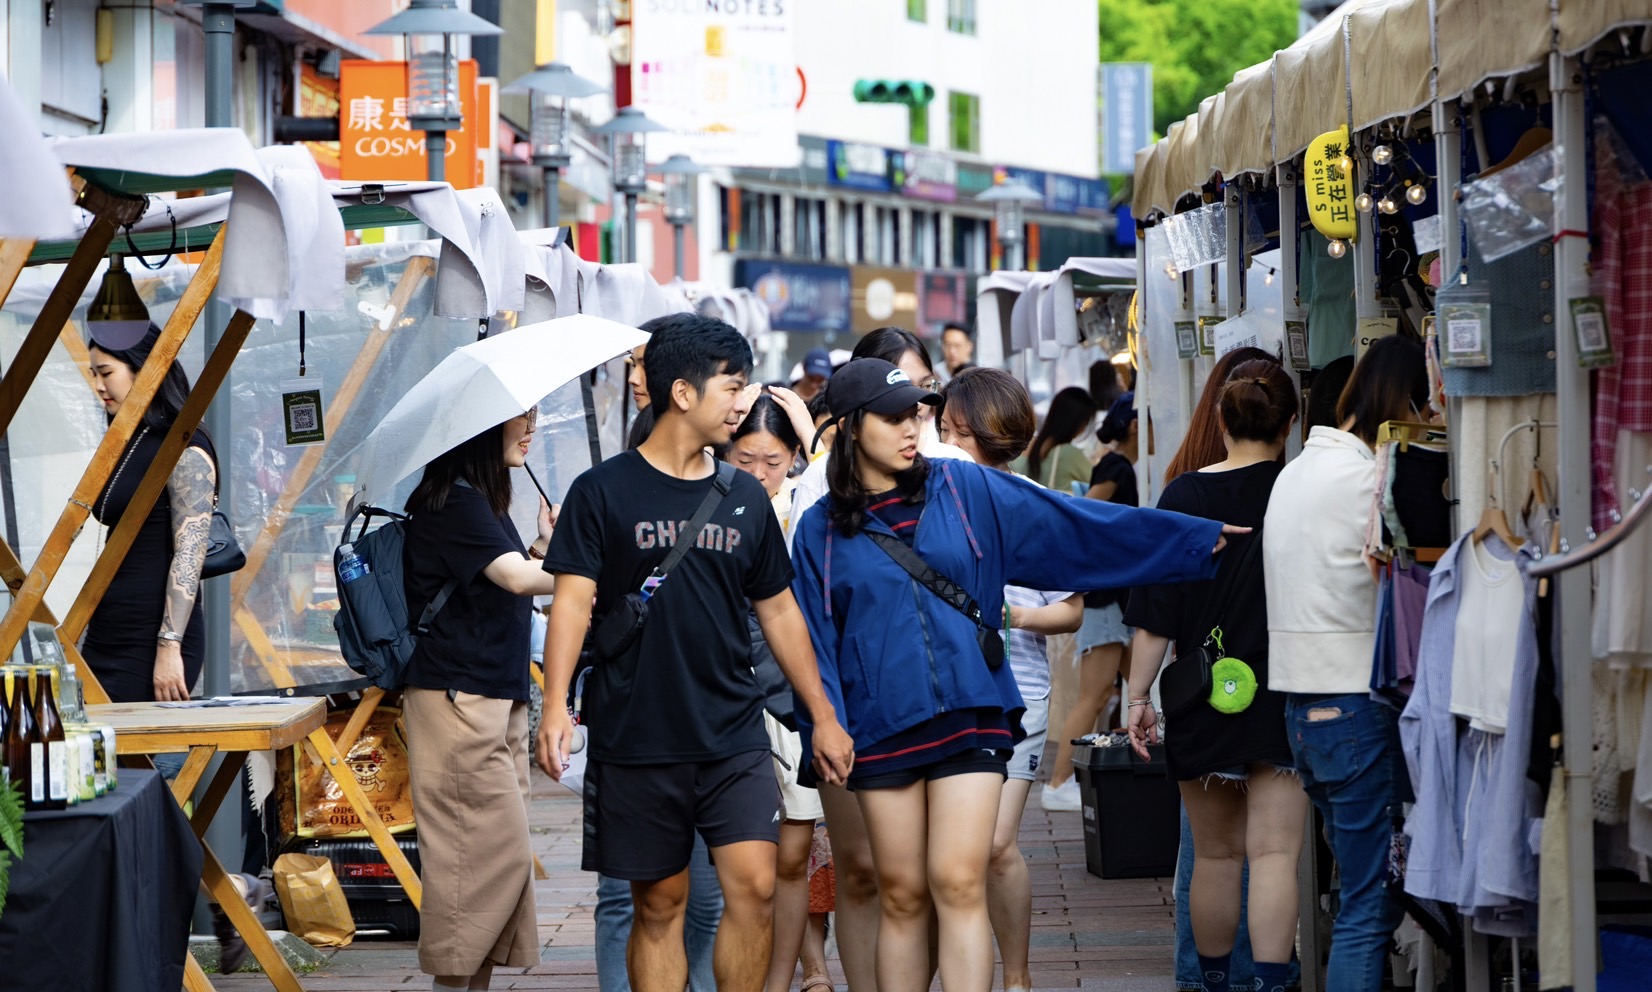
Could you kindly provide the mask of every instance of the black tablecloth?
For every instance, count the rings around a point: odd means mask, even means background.
[[[202,867],[202,850],[162,777],[155,771],[121,768],[118,790],[95,801],[58,812],[36,812],[25,815],[25,856],[12,865],[10,891],[0,918],[0,990],[175,991],[181,987],[191,918]]]

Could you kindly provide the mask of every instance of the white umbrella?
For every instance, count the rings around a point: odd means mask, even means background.
[[[576,314],[517,328],[456,349],[406,393],[363,443],[368,455],[359,493],[368,500],[383,498],[397,483],[456,445],[537,405],[552,392],[599,365],[647,341],[648,334],[633,327],[587,314]]]

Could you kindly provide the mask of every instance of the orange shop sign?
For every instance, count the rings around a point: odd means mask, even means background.
[[[408,71],[406,62],[343,60],[339,72],[340,178],[353,181],[401,180],[410,181],[425,180],[428,174],[425,146],[426,134],[412,129],[407,116]],[[459,63],[459,87],[464,129],[447,133],[446,180],[458,189],[479,185],[480,163],[477,154],[477,132],[481,124],[477,91],[477,64],[473,59]]]

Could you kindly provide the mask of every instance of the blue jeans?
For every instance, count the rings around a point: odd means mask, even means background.
[[[1333,696],[1290,694],[1286,709],[1287,731],[1305,790],[1324,821],[1325,833],[1340,870],[1340,907],[1333,926],[1326,987],[1341,992],[1377,992],[1381,987],[1390,940],[1404,913],[1387,884],[1387,864],[1393,830],[1392,808],[1410,790],[1401,769],[1397,711],[1362,694]],[[1340,710],[1333,718],[1309,721],[1311,710]]]
[[[1189,819],[1183,807],[1180,818],[1180,844],[1174,884],[1176,938],[1175,963],[1176,988],[1185,992],[1199,992],[1204,988],[1191,925],[1190,891],[1194,862],[1194,843]],[[1250,989],[1254,984],[1252,956],[1247,925],[1248,865],[1242,870],[1241,909],[1229,969],[1230,986],[1235,989]]]
[[[716,992],[713,964],[715,938],[724,906],[720,885],[703,839],[696,835],[689,866],[689,886],[684,933],[689,969],[689,988],[694,992]],[[630,882],[599,875],[594,916],[597,972],[600,992],[631,992],[627,968],[626,953],[633,917]]]

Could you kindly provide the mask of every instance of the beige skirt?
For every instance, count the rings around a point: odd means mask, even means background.
[[[424,973],[446,976],[473,975],[486,964],[527,968],[540,963],[532,858],[528,824],[529,760],[527,747],[528,705],[460,692],[451,702],[445,691],[409,687],[403,696],[424,894],[420,917],[419,963]]]

